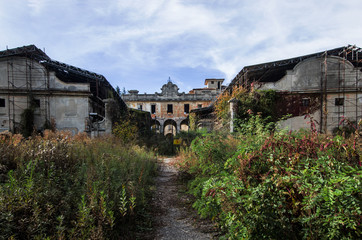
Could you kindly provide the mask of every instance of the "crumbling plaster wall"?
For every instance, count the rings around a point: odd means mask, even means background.
[[[333,56],[326,58],[316,58],[308,59],[295,66],[293,70],[288,71],[284,77],[275,83],[263,83],[259,88],[263,90],[270,89],[285,93],[285,92],[302,94],[315,93],[322,93],[322,81],[326,81],[326,96],[327,102],[326,106],[327,112],[321,107],[309,115],[318,123],[316,127],[320,131],[322,118],[326,116],[326,133],[332,133],[333,129],[339,126],[340,121],[345,118],[358,122],[362,117],[362,94],[359,89],[361,86],[362,81],[360,70],[354,67],[350,62],[338,57]],[[301,128],[310,128],[310,119],[303,116],[296,116],[281,122],[280,127],[285,127],[291,130],[297,130]],[[344,98],[344,104],[339,106],[335,104],[337,98]]]
[[[0,98],[5,100],[5,107],[0,107],[0,131],[11,130],[20,126],[21,115],[24,110],[29,107],[29,97],[30,95],[40,103],[39,107],[35,109],[34,124],[37,129],[42,129],[46,121],[55,120],[57,129],[62,130],[70,130],[74,133],[86,130],[86,124],[89,113],[89,99],[90,93],[89,84],[77,83],[66,83],[57,78],[53,72],[49,72],[44,66],[35,61],[27,59],[23,57],[9,57],[0,60]],[[17,126],[11,126],[14,120]]]

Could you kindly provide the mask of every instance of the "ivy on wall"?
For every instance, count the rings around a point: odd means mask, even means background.
[[[270,121],[276,121],[278,117],[276,111],[277,93],[273,90],[254,90],[248,91],[244,88],[235,86],[231,92],[226,91],[221,95],[218,98],[215,105],[215,110],[217,117],[225,123],[230,120],[230,105],[229,101],[233,99],[237,100],[237,106],[235,110],[236,116],[239,120],[243,121],[247,121],[250,117],[250,113],[258,114],[265,118],[269,117]]]

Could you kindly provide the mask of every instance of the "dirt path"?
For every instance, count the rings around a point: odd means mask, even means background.
[[[154,206],[157,213],[155,217],[156,226],[156,235],[155,239],[160,240],[185,240],[198,239],[196,240],[212,239],[215,232],[211,223],[205,221],[201,221],[196,218],[194,213],[188,208],[186,204],[188,200],[187,196],[179,194],[179,190],[181,185],[177,180],[177,175],[178,173],[176,169],[172,164],[174,160],[173,158],[167,158],[159,160],[159,174],[156,180],[156,188],[157,188],[154,201]]]

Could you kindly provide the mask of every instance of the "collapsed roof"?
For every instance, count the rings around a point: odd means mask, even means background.
[[[362,60],[362,54],[360,54],[361,60],[358,58],[358,54],[362,52],[362,49],[351,45],[346,46],[348,47],[342,47],[303,56],[282,60],[271,62],[248,66],[245,66],[236,76],[231,82],[227,88],[228,91],[233,86],[237,84],[242,84],[254,82],[275,82],[282,78],[286,73],[287,70],[293,69],[296,65],[304,60],[311,58],[318,58],[326,56],[337,56],[342,57],[346,59],[352,63],[355,67],[359,67],[359,62]]]
[[[53,60],[48,56],[41,50],[34,45],[26,46],[0,51],[0,58],[16,56],[29,58],[38,62],[44,66],[47,69],[55,72],[56,76],[61,80],[65,82],[72,83],[90,83],[90,90],[93,96],[102,99],[111,98],[112,96],[116,97],[118,95],[114,89],[104,76],[96,73],[73,66],[57,61]],[[120,97],[118,97],[120,102],[123,102]]]

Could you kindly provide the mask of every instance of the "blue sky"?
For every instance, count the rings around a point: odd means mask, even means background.
[[[0,50],[32,44],[45,51],[52,59],[79,67],[104,75],[114,87],[118,86],[127,90],[135,89],[149,93],[160,92],[160,88],[169,78],[179,86],[181,92],[187,92],[193,88],[203,87],[204,78],[224,78],[228,84],[244,66],[299,56],[351,44],[362,47],[362,26],[360,22],[361,0],[206,0],[0,0]]]

